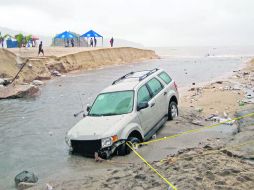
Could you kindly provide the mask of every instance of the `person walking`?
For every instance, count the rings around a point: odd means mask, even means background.
[[[110,44],[112,48],[113,46],[114,41],[113,37],[110,39]]]
[[[93,47],[93,39],[91,37],[90,42],[90,47]]]
[[[40,54],[41,53],[42,53],[44,57],[44,52],[42,46],[42,40],[39,45],[38,57]]]
[[[3,49],[4,47],[4,38],[2,37],[0,37],[0,42]]]
[[[97,44],[97,40],[94,36],[94,46],[95,48]]]

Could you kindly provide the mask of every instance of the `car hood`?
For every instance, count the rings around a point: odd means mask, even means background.
[[[70,129],[67,135],[70,139],[74,140],[87,140],[100,139],[106,137],[105,134],[110,133],[111,130],[116,127],[120,127],[119,125],[122,120],[127,117],[124,115],[117,115],[115,116],[107,116],[95,117],[87,116],[83,119],[78,122],[74,127]],[[116,129],[115,132],[117,132]]]

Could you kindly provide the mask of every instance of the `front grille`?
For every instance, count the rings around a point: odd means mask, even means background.
[[[101,140],[71,140],[71,143],[73,150],[74,153],[79,153],[86,156],[93,157],[94,157],[94,153],[101,149]]]

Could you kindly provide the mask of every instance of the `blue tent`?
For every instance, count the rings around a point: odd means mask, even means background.
[[[86,38],[93,37],[99,37],[103,38],[104,37],[94,31],[92,30],[89,31],[79,37],[88,37]]]
[[[95,38],[99,37],[102,38],[102,47],[103,45],[103,36],[102,36],[94,31],[92,30],[89,31],[79,37],[90,38]]]
[[[80,45],[79,37],[80,36],[74,33],[65,31],[66,32],[60,33],[62,34],[57,34],[53,39],[53,44],[56,45],[56,41],[58,41],[55,39],[59,39],[64,41],[65,45],[65,47],[69,47],[69,39],[73,39],[77,41],[78,45]],[[67,45],[66,43],[67,41]]]
[[[65,39],[78,38],[78,36],[70,32],[65,31],[65,32],[62,33],[55,36],[55,40],[57,38],[61,39]]]

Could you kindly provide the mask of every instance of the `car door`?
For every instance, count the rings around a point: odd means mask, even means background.
[[[167,92],[162,84],[157,78],[153,78],[147,82],[148,89],[150,90],[154,100],[155,100],[155,106],[154,120],[156,120],[156,124],[157,123],[166,115],[167,111],[168,104],[167,99]]]
[[[141,126],[145,135],[156,123],[156,122],[153,117],[153,116],[156,111],[154,98],[153,100],[152,97],[146,85],[144,85],[140,87],[137,93],[137,105],[140,103],[148,102],[149,106],[149,107],[138,111],[138,116],[140,120]]]

